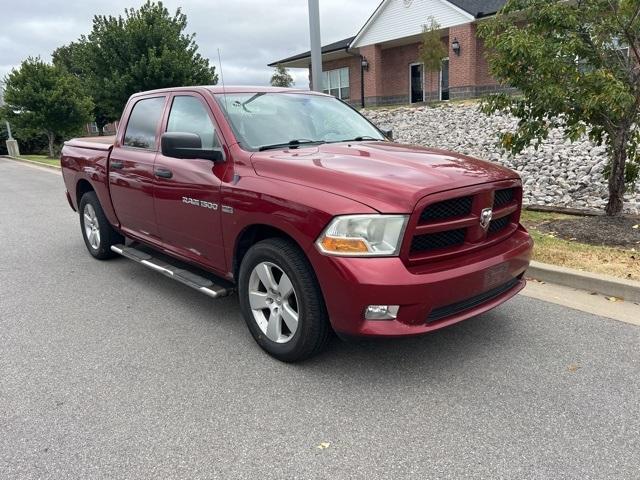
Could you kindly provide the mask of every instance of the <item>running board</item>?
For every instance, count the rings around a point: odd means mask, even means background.
[[[186,269],[177,267],[151,255],[144,251],[129,246],[121,245],[113,245],[110,249],[116,253],[143,265],[166,276],[197,290],[213,298],[218,298],[227,296],[233,293],[233,288],[226,288],[215,283],[211,280]]]

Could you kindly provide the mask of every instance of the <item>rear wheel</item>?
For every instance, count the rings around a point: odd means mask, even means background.
[[[241,264],[238,284],[241,309],[249,329],[255,340],[264,350],[281,361],[292,362],[303,360],[320,352],[325,346],[329,337],[330,327],[324,301],[314,271],[302,251],[292,242],[286,239],[274,238],[257,243],[246,254]]]
[[[95,192],[87,192],[82,196],[79,207],[81,230],[85,244],[91,255],[96,258],[101,260],[114,257],[116,254],[110,250],[110,246],[125,242],[124,238],[111,226],[104,213]]]

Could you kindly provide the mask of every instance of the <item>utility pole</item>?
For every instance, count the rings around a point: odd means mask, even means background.
[[[308,0],[310,35],[310,40],[312,79],[312,89],[315,91],[322,91],[322,67],[321,44],[319,8],[319,0]]]

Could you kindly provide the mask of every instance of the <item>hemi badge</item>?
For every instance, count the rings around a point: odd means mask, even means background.
[[[223,213],[227,213],[232,214],[234,210],[233,211],[233,207],[225,205],[222,205],[222,211]]]

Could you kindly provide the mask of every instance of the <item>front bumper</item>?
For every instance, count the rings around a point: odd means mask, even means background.
[[[400,258],[351,258],[324,256],[314,249],[308,253],[321,285],[333,329],[339,334],[347,336],[406,336],[423,334],[452,324],[487,311],[499,305],[513,296],[525,286],[523,275],[529,264],[533,245],[532,240],[524,228],[519,227],[514,234],[505,240],[481,251],[428,265],[408,269]],[[364,313],[367,305],[388,305],[400,305],[397,318],[393,320],[365,320]]]

